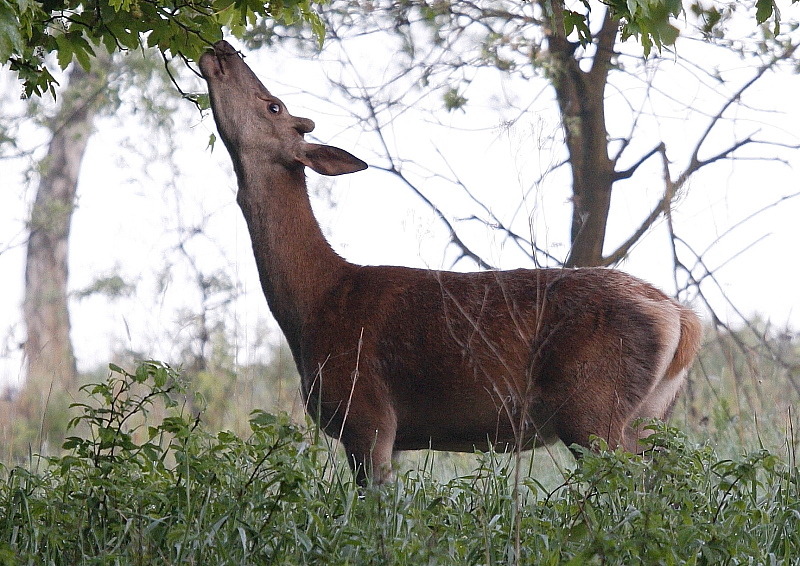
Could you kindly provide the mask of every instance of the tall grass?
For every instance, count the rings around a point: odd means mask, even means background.
[[[599,447],[544,481],[537,480],[538,457],[526,461],[522,484],[515,489],[515,456],[486,453],[475,455],[468,474],[458,470],[443,480],[439,475],[437,456],[399,470],[392,484],[359,490],[325,443],[315,443],[316,430],[295,424],[287,415],[252,413],[247,434],[208,432],[175,371],[163,364],[148,361],[130,373],[114,365],[107,381],[85,387],[89,400],[76,406],[64,453],[21,467],[4,467],[0,481],[0,564],[423,564],[800,564],[800,478],[791,454],[759,449],[731,458],[721,457],[710,443],[698,444],[666,425],[654,425],[651,449],[641,457]]]

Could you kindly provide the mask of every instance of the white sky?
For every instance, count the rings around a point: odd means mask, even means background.
[[[266,344],[280,339],[260,291],[246,229],[235,201],[235,184],[227,154],[220,142],[212,155],[205,148],[214,124],[209,114],[202,123],[196,113],[181,136],[181,152],[175,157],[181,174],[173,182],[167,166],[150,163],[147,177],[136,156],[123,148],[125,136],[153,143],[134,117],[102,120],[90,143],[81,174],[70,245],[70,289],[83,289],[99,276],[116,272],[137,285],[137,296],[112,302],[100,297],[72,301],[73,340],[81,370],[103,366],[117,350],[128,348],[152,358],[176,361],[188,329],[180,325],[182,309],[198,310],[199,294],[188,282],[187,265],[173,249],[180,226],[203,225],[205,235],[192,238],[186,246],[205,271],[223,270],[243,293],[226,319],[236,330],[239,363],[264,358]],[[530,216],[539,243],[563,257],[568,243],[569,204],[568,175],[564,169],[546,177],[535,190],[528,192],[541,170],[559,158],[559,149],[545,139],[559,130],[549,92],[532,81],[499,80],[495,74],[477,73],[465,93],[470,102],[465,111],[441,115],[442,125],[431,124],[423,113],[408,112],[396,118],[390,141],[404,158],[423,161],[429,169],[448,175],[448,164],[503,221],[509,221],[522,201],[522,227]],[[447,235],[425,205],[386,173],[372,169],[331,181],[333,208],[323,198],[312,199],[321,223],[337,251],[353,262],[451,268],[454,250],[446,247]],[[745,314],[759,313],[779,326],[788,324],[800,329],[800,300],[797,293],[800,199],[795,197],[728,234],[705,256],[711,267],[718,266],[752,243],[761,240],[715,273],[734,304]],[[718,164],[694,176],[674,215],[677,232],[699,252],[738,222],[775,200],[800,191],[798,150],[762,149],[788,162],[739,161]],[[380,165],[371,149],[376,139],[355,126],[327,90],[324,75],[336,70],[331,61],[335,54],[326,51],[318,58],[303,60],[279,48],[249,56],[247,60],[269,89],[284,100],[292,113],[316,120],[315,136]],[[34,189],[21,178],[21,162],[0,162],[0,383],[18,383],[21,378],[21,309],[24,269],[24,226]],[[663,84],[677,86],[671,107],[659,106],[660,120],[653,120],[631,162],[662,138],[668,142],[669,158],[680,168],[686,147],[705,126],[701,116],[686,114],[682,101],[716,112],[714,95],[694,84],[679,63],[660,61]],[[799,76],[786,73],[765,78],[754,98],[768,113],[738,112],[738,136],[759,129],[764,136],[795,144],[800,143],[800,108],[797,103]],[[608,242],[623,242],[661,195],[660,164],[656,158],[631,181],[620,186],[613,197]],[[667,235],[662,222],[644,238],[621,268],[674,292]],[[519,254],[479,229],[465,232],[470,243],[503,269],[528,265]],[[468,214],[471,209],[452,189],[432,178],[416,176],[428,195],[447,212]],[[379,83],[387,55],[378,49],[364,50],[345,73]],[[645,92],[636,80],[616,84],[627,100],[640,98],[642,106],[657,102],[657,94]],[[498,125],[515,111],[507,106],[509,97],[531,109],[508,131]],[[620,113],[620,133],[629,127],[622,96],[613,95],[607,114]],[[720,314],[731,314],[709,280],[703,285]],[[158,292],[158,273],[166,268],[171,280],[165,291]],[[718,62],[732,71],[739,65],[743,77],[752,71],[735,60]],[[28,146],[44,141],[32,126],[25,134]],[[13,90],[13,77],[3,70],[4,86]],[[316,175],[309,174],[312,186],[321,183]],[[462,261],[456,269],[472,268]],[[727,143],[721,134],[715,143]]]

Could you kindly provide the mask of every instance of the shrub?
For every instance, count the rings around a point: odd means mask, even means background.
[[[582,450],[576,465],[554,490],[516,470],[522,459],[490,452],[478,454],[475,472],[442,482],[425,466],[400,473],[392,484],[358,490],[347,470],[335,465],[331,450],[317,441],[320,431],[293,424],[287,415],[253,412],[247,438],[226,431],[213,435],[204,430],[200,414],[187,414],[188,401],[176,370],[160,362],[144,362],[131,374],[113,364],[107,381],[84,388],[91,401],[75,404],[64,456],[43,459],[27,468],[3,468],[0,484],[0,564],[409,564],[796,564],[800,555],[800,498],[797,468],[764,449],[732,459],[720,459],[710,445],[693,445],[683,434],[662,424],[652,425],[651,448],[639,457],[598,444],[597,450]]]

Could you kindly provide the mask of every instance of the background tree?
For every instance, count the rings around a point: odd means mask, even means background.
[[[33,2],[18,2],[2,0],[0,4],[0,64],[8,64],[19,76],[25,96],[59,93],[63,99],[57,114],[48,126],[52,133],[47,155],[41,164],[41,180],[31,215],[26,272],[26,290],[24,312],[27,334],[24,346],[28,379],[19,407],[24,415],[32,416],[45,406],[53,393],[57,399],[63,391],[74,388],[76,377],[75,359],[69,336],[70,326],[67,304],[68,241],[80,166],[95,117],[100,109],[113,107],[119,95],[109,97],[110,77],[114,72],[110,56],[118,52],[155,47],[167,62],[168,58],[196,59],[211,42],[221,38],[223,25],[238,33],[261,17],[275,17],[289,23],[301,18],[320,34],[319,21],[307,0],[283,2],[274,6],[269,3],[237,3],[226,0],[183,5],[155,2],[84,2],[80,0]],[[74,59],[78,64],[65,73],[67,89],[56,89],[58,70],[66,70]],[[151,65],[141,80],[153,76]],[[172,71],[165,65],[166,72],[172,78]],[[61,413],[51,408],[50,415]],[[34,105],[33,113],[42,108]],[[14,143],[13,138],[0,140]]]
[[[502,231],[505,237],[522,245],[534,263],[573,266],[617,265],[649,229],[672,209],[692,175],[721,160],[771,158],[775,148],[786,145],[783,138],[769,139],[753,128],[720,144],[718,134],[732,124],[750,89],[772,70],[793,70],[796,64],[797,35],[792,33],[776,37],[766,28],[760,28],[743,41],[725,36],[725,27],[737,14],[738,5],[723,13],[696,9],[688,30],[708,40],[704,48],[719,47],[715,55],[741,57],[753,68],[747,77],[728,80],[717,67],[682,58],[683,50],[669,54],[696,73],[716,80],[716,107],[695,112],[704,125],[693,140],[683,139],[668,148],[664,140],[653,138],[652,124],[660,119],[658,108],[645,108],[640,97],[651,97],[650,105],[673,97],[679,104],[684,102],[656,79],[664,61],[656,57],[645,61],[638,50],[630,51],[620,44],[620,20],[601,8],[576,15],[565,2],[545,0],[538,3],[424,2],[372,3],[365,14],[353,10],[349,4],[333,2],[326,16],[329,59],[339,57],[338,70],[330,72],[332,86],[343,95],[359,123],[375,134],[377,152],[388,172],[397,175],[424,199],[423,191],[402,172],[403,158],[389,141],[397,115],[423,106],[425,98],[440,97],[438,108],[429,101],[433,124],[444,120],[438,112],[466,111],[470,102],[462,93],[473,86],[481,69],[500,71],[491,77],[523,78],[513,86],[534,92],[524,100],[540,96],[541,78],[551,87],[566,151],[542,176],[566,166],[570,172],[572,215],[568,252],[559,257],[526,236],[526,230],[514,231],[478,201],[472,214],[460,214],[467,224],[479,220]],[[643,170],[651,177],[653,162],[662,177],[661,197],[626,239],[618,245],[609,244],[606,235],[614,189]],[[397,51],[380,86],[342,68],[359,65],[354,51],[365,36],[383,36]],[[440,215],[462,256],[484,266],[493,263],[473,251],[446,213],[446,207],[426,200]],[[296,37],[294,30],[263,23],[267,25],[245,36],[253,49],[282,38]],[[611,93],[616,97],[635,84],[645,90],[622,100],[629,108],[625,116],[607,110]],[[501,127],[509,127],[524,119],[527,112],[495,93],[509,108],[500,114]],[[773,145],[760,153],[744,153],[748,147]],[[491,79],[483,78],[481,88],[486,88]],[[586,17],[587,29],[577,25]]]
[[[38,179],[28,225],[29,235],[26,241],[25,292],[23,311],[26,336],[23,344],[26,380],[12,410],[21,435],[29,440],[41,433],[46,437],[52,432],[61,433],[66,422],[66,409],[80,385],[70,333],[68,259],[70,252],[70,230],[78,198],[80,168],[93,166],[84,162],[87,146],[98,119],[130,112],[130,98],[140,114],[139,121],[168,141],[174,134],[176,106],[180,100],[158,60],[151,56],[128,57],[123,60],[107,56],[97,58],[88,73],[79,65],[69,66],[55,106],[33,99],[26,102],[28,120],[37,124],[49,139],[43,156],[36,149],[24,151],[11,134],[2,148],[5,156],[22,156],[34,162],[29,178],[33,182]],[[98,294],[115,297],[132,293],[134,286],[115,274],[102,274],[85,289],[75,292],[75,298],[82,299]],[[148,159],[169,163],[171,150],[164,151],[156,144],[138,145],[134,152],[154,152]],[[25,422],[33,423],[34,427],[26,429]]]
[[[247,425],[247,414],[234,414],[245,396],[271,408],[276,399],[253,379],[257,371],[247,367],[271,363],[273,342],[264,343],[271,334],[266,331],[247,344],[252,353],[243,364],[237,354],[243,347],[232,302],[238,298],[242,283],[231,276],[239,269],[225,260],[224,252],[213,253],[214,240],[206,234],[210,218],[219,216],[219,210],[196,214],[190,182],[178,162],[181,147],[200,118],[194,107],[181,100],[155,51],[95,60],[90,75],[77,64],[67,69],[55,102],[33,98],[3,106],[1,157],[27,163],[27,173],[19,179],[30,188],[33,219],[25,224],[31,235],[19,238],[19,246],[27,248],[27,285],[25,289],[26,336],[20,340],[25,351],[22,386],[0,402],[0,442],[13,457],[26,457],[32,444],[37,451],[57,450],[67,417],[67,406],[76,400],[78,386],[88,378],[102,379],[108,358],[122,364],[159,355],[178,366],[215,405],[209,407],[212,422]],[[104,254],[97,238],[107,239],[102,229],[97,230],[90,248],[76,249],[70,238],[70,228],[83,208],[96,206],[97,193],[87,197],[80,185],[78,171],[90,177],[101,169],[105,178],[103,195],[117,195],[102,216],[114,218],[132,234],[140,233],[138,254],[151,253],[146,270],[137,272],[123,252],[101,263],[117,266],[92,273],[87,283],[84,265],[79,282],[69,279],[69,261]],[[118,310],[114,332],[123,335],[108,341],[113,349],[104,353],[98,375],[83,357],[82,375],[78,375],[70,333],[70,309],[85,312],[103,302],[101,311]],[[152,319],[146,333],[126,327],[142,310],[155,313],[163,308],[165,317]],[[131,193],[149,196],[147,211],[137,213],[124,207]],[[108,151],[86,153],[88,140],[97,130]],[[205,141],[192,132],[191,157],[202,153]],[[159,246],[146,243],[146,233],[156,228]],[[291,387],[277,401],[291,405]],[[293,372],[284,370],[291,359],[283,359],[278,367],[291,379]],[[83,343],[85,356],[86,335],[78,334],[76,339]],[[108,131],[118,131],[109,144]],[[276,376],[268,380],[270,384],[280,383]],[[87,232],[78,219],[78,231]],[[18,108],[25,116],[12,116]],[[0,254],[8,251],[1,242]]]
[[[101,65],[95,65],[91,75],[79,67],[72,67],[59,109],[49,125],[52,135],[46,154],[40,163],[40,179],[30,218],[25,277],[24,319],[27,337],[24,346],[27,380],[25,392],[20,400],[21,418],[44,414],[49,400],[61,399],[64,392],[77,389],[77,371],[70,333],[67,286],[68,272],[67,258],[70,227],[81,164],[105,87],[105,82],[100,78]],[[50,416],[63,413],[51,407]]]

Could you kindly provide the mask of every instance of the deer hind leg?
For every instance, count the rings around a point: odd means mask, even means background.
[[[638,443],[639,439],[649,435],[649,431],[643,430],[644,423],[634,430],[633,425],[639,419],[665,418],[675,399],[682,382],[678,377],[657,379],[651,368],[644,365],[630,365],[621,376],[621,380],[607,379],[581,396],[576,397],[572,416],[567,416],[568,424],[562,423],[561,426],[567,437],[574,436],[579,444],[587,446],[585,439],[592,435],[603,438],[611,449],[620,446],[629,452],[640,453],[645,448]],[[601,372],[601,378],[607,378],[608,374]]]
[[[606,379],[606,369],[597,364],[582,362],[554,363],[550,360],[546,360],[535,378],[536,396],[540,401],[534,404],[532,417],[540,426],[550,428],[567,447],[575,444],[589,448],[591,443],[590,436],[596,436],[605,440],[613,447],[623,442],[624,426],[635,405],[631,406],[624,391],[619,391],[613,380]]]
[[[631,429],[636,420],[646,421],[654,419],[666,420],[670,415],[678,394],[683,386],[687,372],[686,367],[675,373],[669,375],[668,370],[674,358],[681,339],[681,326],[678,317],[671,317],[674,319],[660,326],[662,347],[657,352],[655,378],[653,385],[629,419],[628,443],[634,447],[640,452],[643,447],[637,443],[639,439],[649,437],[650,431],[642,429],[646,422],[640,424],[636,430]]]
[[[342,443],[348,455],[348,462],[358,485],[363,486],[367,484],[370,478],[375,484],[381,484],[390,480],[393,476],[392,468],[393,450],[396,432],[396,422],[393,416],[385,418],[383,423],[354,423],[348,426],[350,430],[350,434],[343,434]]]
[[[678,395],[684,384],[687,371],[683,370],[678,375],[662,377],[650,393],[642,402],[630,419],[631,426],[638,420],[642,421],[636,430],[631,432],[632,442],[638,445],[638,439],[645,438],[652,432],[642,427],[648,425],[647,421],[654,419],[665,420],[669,418]],[[637,449],[641,451],[641,445]]]
[[[551,425],[560,439],[568,446],[574,443],[586,447],[590,446],[590,436],[596,436],[605,440],[611,448],[621,446],[630,452],[639,452],[638,433],[630,428],[633,421],[640,416],[663,416],[680,386],[674,386],[675,380],[660,380],[667,366],[665,348],[655,347],[651,349],[637,349],[633,352],[621,348],[617,351],[613,348],[597,348],[592,350],[572,351],[570,359],[549,359],[540,364],[541,369],[536,377],[537,391],[541,401],[537,422]]]

